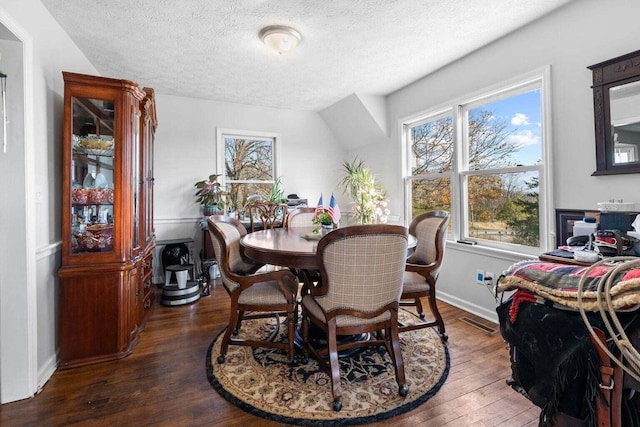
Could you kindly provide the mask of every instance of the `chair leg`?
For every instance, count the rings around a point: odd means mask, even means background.
[[[245,311],[243,310],[236,310],[237,312],[237,316],[236,321],[234,325],[233,332],[234,335],[238,335],[241,325],[242,319],[243,321]]]
[[[417,313],[419,315],[420,319],[424,320],[425,319],[425,315],[423,307],[421,301],[420,297],[417,297],[414,299]]]
[[[432,313],[435,318],[438,328],[438,330],[442,338],[446,341],[448,337],[445,332],[445,327],[443,319],[439,311],[437,306],[437,302],[435,297],[435,293],[432,289],[428,296],[430,309]]]
[[[340,376],[340,369],[338,357],[337,347],[336,324],[336,319],[332,318],[328,323],[327,339],[331,374],[331,380],[333,400],[333,411],[340,411],[342,407]]]
[[[408,393],[408,386],[406,385],[406,381],[402,356],[400,345],[398,324],[397,319],[397,311],[392,316],[391,326],[387,330],[386,339],[391,341],[390,345],[387,347],[391,349],[390,355],[393,361],[395,370],[397,385],[398,383],[398,392],[401,397],[406,397]]]
[[[220,354],[217,359],[218,364],[224,363],[226,354],[227,353],[232,333],[234,333],[234,325],[237,325],[238,321],[238,311],[232,303],[230,314],[229,322],[222,340]]]

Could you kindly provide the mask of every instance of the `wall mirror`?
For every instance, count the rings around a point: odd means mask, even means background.
[[[640,50],[587,67],[592,70],[593,78],[594,118],[596,147],[596,171],[591,175],[600,175],[634,173],[640,173]]]

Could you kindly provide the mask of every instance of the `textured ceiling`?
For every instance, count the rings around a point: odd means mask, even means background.
[[[354,93],[370,95],[386,95],[571,1],[565,0],[180,0],[40,0],[102,75],[132,80],[155,89],[159,93],[255,105],[306,110],[320,110]],[[267,50],[258,38],[259,29],[269,25],[289,25],[301,32],[303,40],[296,51],[280,56]]]

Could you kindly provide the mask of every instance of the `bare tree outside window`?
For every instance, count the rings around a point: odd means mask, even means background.
[[[463,108],[459,119],[463,124],[464,134],[456,134],[453,114],[437,116],[430,120],[408,125],[410,161],[410,184],[408,188],[411,193],[412,216],[431,210],[441,209],[450,211],[457,206],[467,210],[461,217],[466,220],[467,237],[539,247],[539,199],[538,188],[542,141],[540,135],[540,89],[534,89],[473,106]],[[462,205],[451,198],[455,187],[462,196]],[[459,162],[459,175],[454,174],[455,163]]]
[[[224,136],[224,163],[225,185],[232,209],[244,209],[249,196],[256,195],[267,196],[275,180],[274,146],[275,138],[260,138],[233,136]]]

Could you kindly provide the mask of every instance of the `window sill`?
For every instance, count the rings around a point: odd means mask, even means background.
[[[537,259],[537,254],[532,254],[507,250],[485,246],[481,244],[470,245],[462,243],[458,243],[457,241],[448,240],[446,248],[464,252],[480,255],[512,262],[517,262],[530,259]]]

